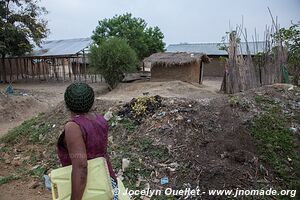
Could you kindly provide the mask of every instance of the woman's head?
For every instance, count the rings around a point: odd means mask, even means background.
[[[78,114],[87,113],[92,108],[94,101],[94,92],[93,90],[88,84],[84,83],[72,83],[72,84],[68,86],[64,94],[64,97],[65,103],[68,109],[72,112]]]

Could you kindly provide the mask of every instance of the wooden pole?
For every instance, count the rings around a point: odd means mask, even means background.
[[[26,61],[26,67],[25,72],[26,82],[27,80],[29,77],[28,78],[29,74],[29,70],[28,72],[29,65],[29,62],[27,58]]]
[[[17,81],[19,78],[19,58],[16,58],[15,61],[16,65],[17,77]]]
[[[23,80],[24,78],[25,64],[25,59],[24,58],[20,60],[24,62],[20,62],[22,63],[21,68],[21,76]]]
[[[33,59],[30,59],[31,69],[31,74],[33,79],[35,79],[34,66],[32,60]]]
[[[77,65],[77,69],[79,73],[78,72],[79,76],[79,81],[81,81],[81,74],[79,60],[79,56],[77,53],[77,60],[76,65],[77,63],[76,67]]]
[[[204,64],[200,59],[200,67],[199,80],[199,84],[202,84],[203,80],[203,73],[204,69],[203,71],[204,65]]]
[[[12,62],[11,64],[12,59],[10,58],[7,60],[9,61],[10,73],[10,82],[12,82],[12,72],[13,74],[12,67]]]
[[[62,62],[63,72],[63,82],[65,82],[65,64],[64,60],[65,62],[64,58],[62,58]]]
[[[77,66],[76,62],[74,60],[76,59],[72,58],[72,66],[71,64],[72,68],[72,71],[73,75],[74,79],[73,77],[74,81],[75,81],[77,77],[76,76],[77,70],[76,66]]]
[[[1,80],[5,83],[7,83],[7,79],[6,68],[6,64],[5,55],[6,54],[2,55],[2,59],[0,60],[2,60],[3,70],[3,80]]]
[[[84,73],[85,83],[87,80],[87,70],[86,59],[85,55],[86,56],[84,49],[83,52],[83,61],[84,69]]]
[[[41,64],[42,64],[43,78],[45,80],[46,80],[45,67],[45,60],[43,59]]]
[[[41,67],[41,59],[38,59],[37,64],[38,71],[37,69],[37,71],[39,80],[41,80],[41,70],[42,72]]]
[[[51,67],[48,61],[48,64],[46,59],[45,61],[45,67],[46,75],[47,83],[49,81],[51,68],[49,67]]]
[[[54,61],[52,62],[53,64],[52,63],[53,67],[54,78],[57,80],[57,76],[56,67],[56,59],[55,58],[51,59]]]
[[[68,63],[68,66],[69,78],[71,82],[71,73],[70,62],[71,64],[70,58],[67,59]]]

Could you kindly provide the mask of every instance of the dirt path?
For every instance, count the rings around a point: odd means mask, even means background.
[[[17,180],[15,181],[10,182],[10,184],[4,184],[0,186],[0,190],[1,192],[0,196],[0,200],[50,200],[52,199],[51,194],[51,192],[43,188],[31,189],[30,186],[31,183],[24,181]]]

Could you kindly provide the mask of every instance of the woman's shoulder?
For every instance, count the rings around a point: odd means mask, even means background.
[[[67,122],[66,122],[64,126],[64,130],[74,129],[75,128],[79,128],[79,125],[74,121],[69,121]]]

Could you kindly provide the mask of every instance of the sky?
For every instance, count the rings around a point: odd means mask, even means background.
[[[48,19],[48,26],[51,32],[47,39],[48,40],[79,38],[90,37],[98,24],[98,21],[128,12],[133,14],[133,16],[145,19],[149,26],[158,26],[164,34],[164,41],[166,44],[189,43],[199,43],[220,42],[224,33],[243,23],[243,25],[247,30],[248,37],[254,35],[255,28],[260,40],[263,38],[265,27],[272,24],[271,18],[267,7],[269,7],[274,17],[277,17],[280,27],[287,27],[291,25],[291,21],[296,22],[300,21],[300,0],[42,0],[41,5],[45,7],[50,13],[43,18]]]

